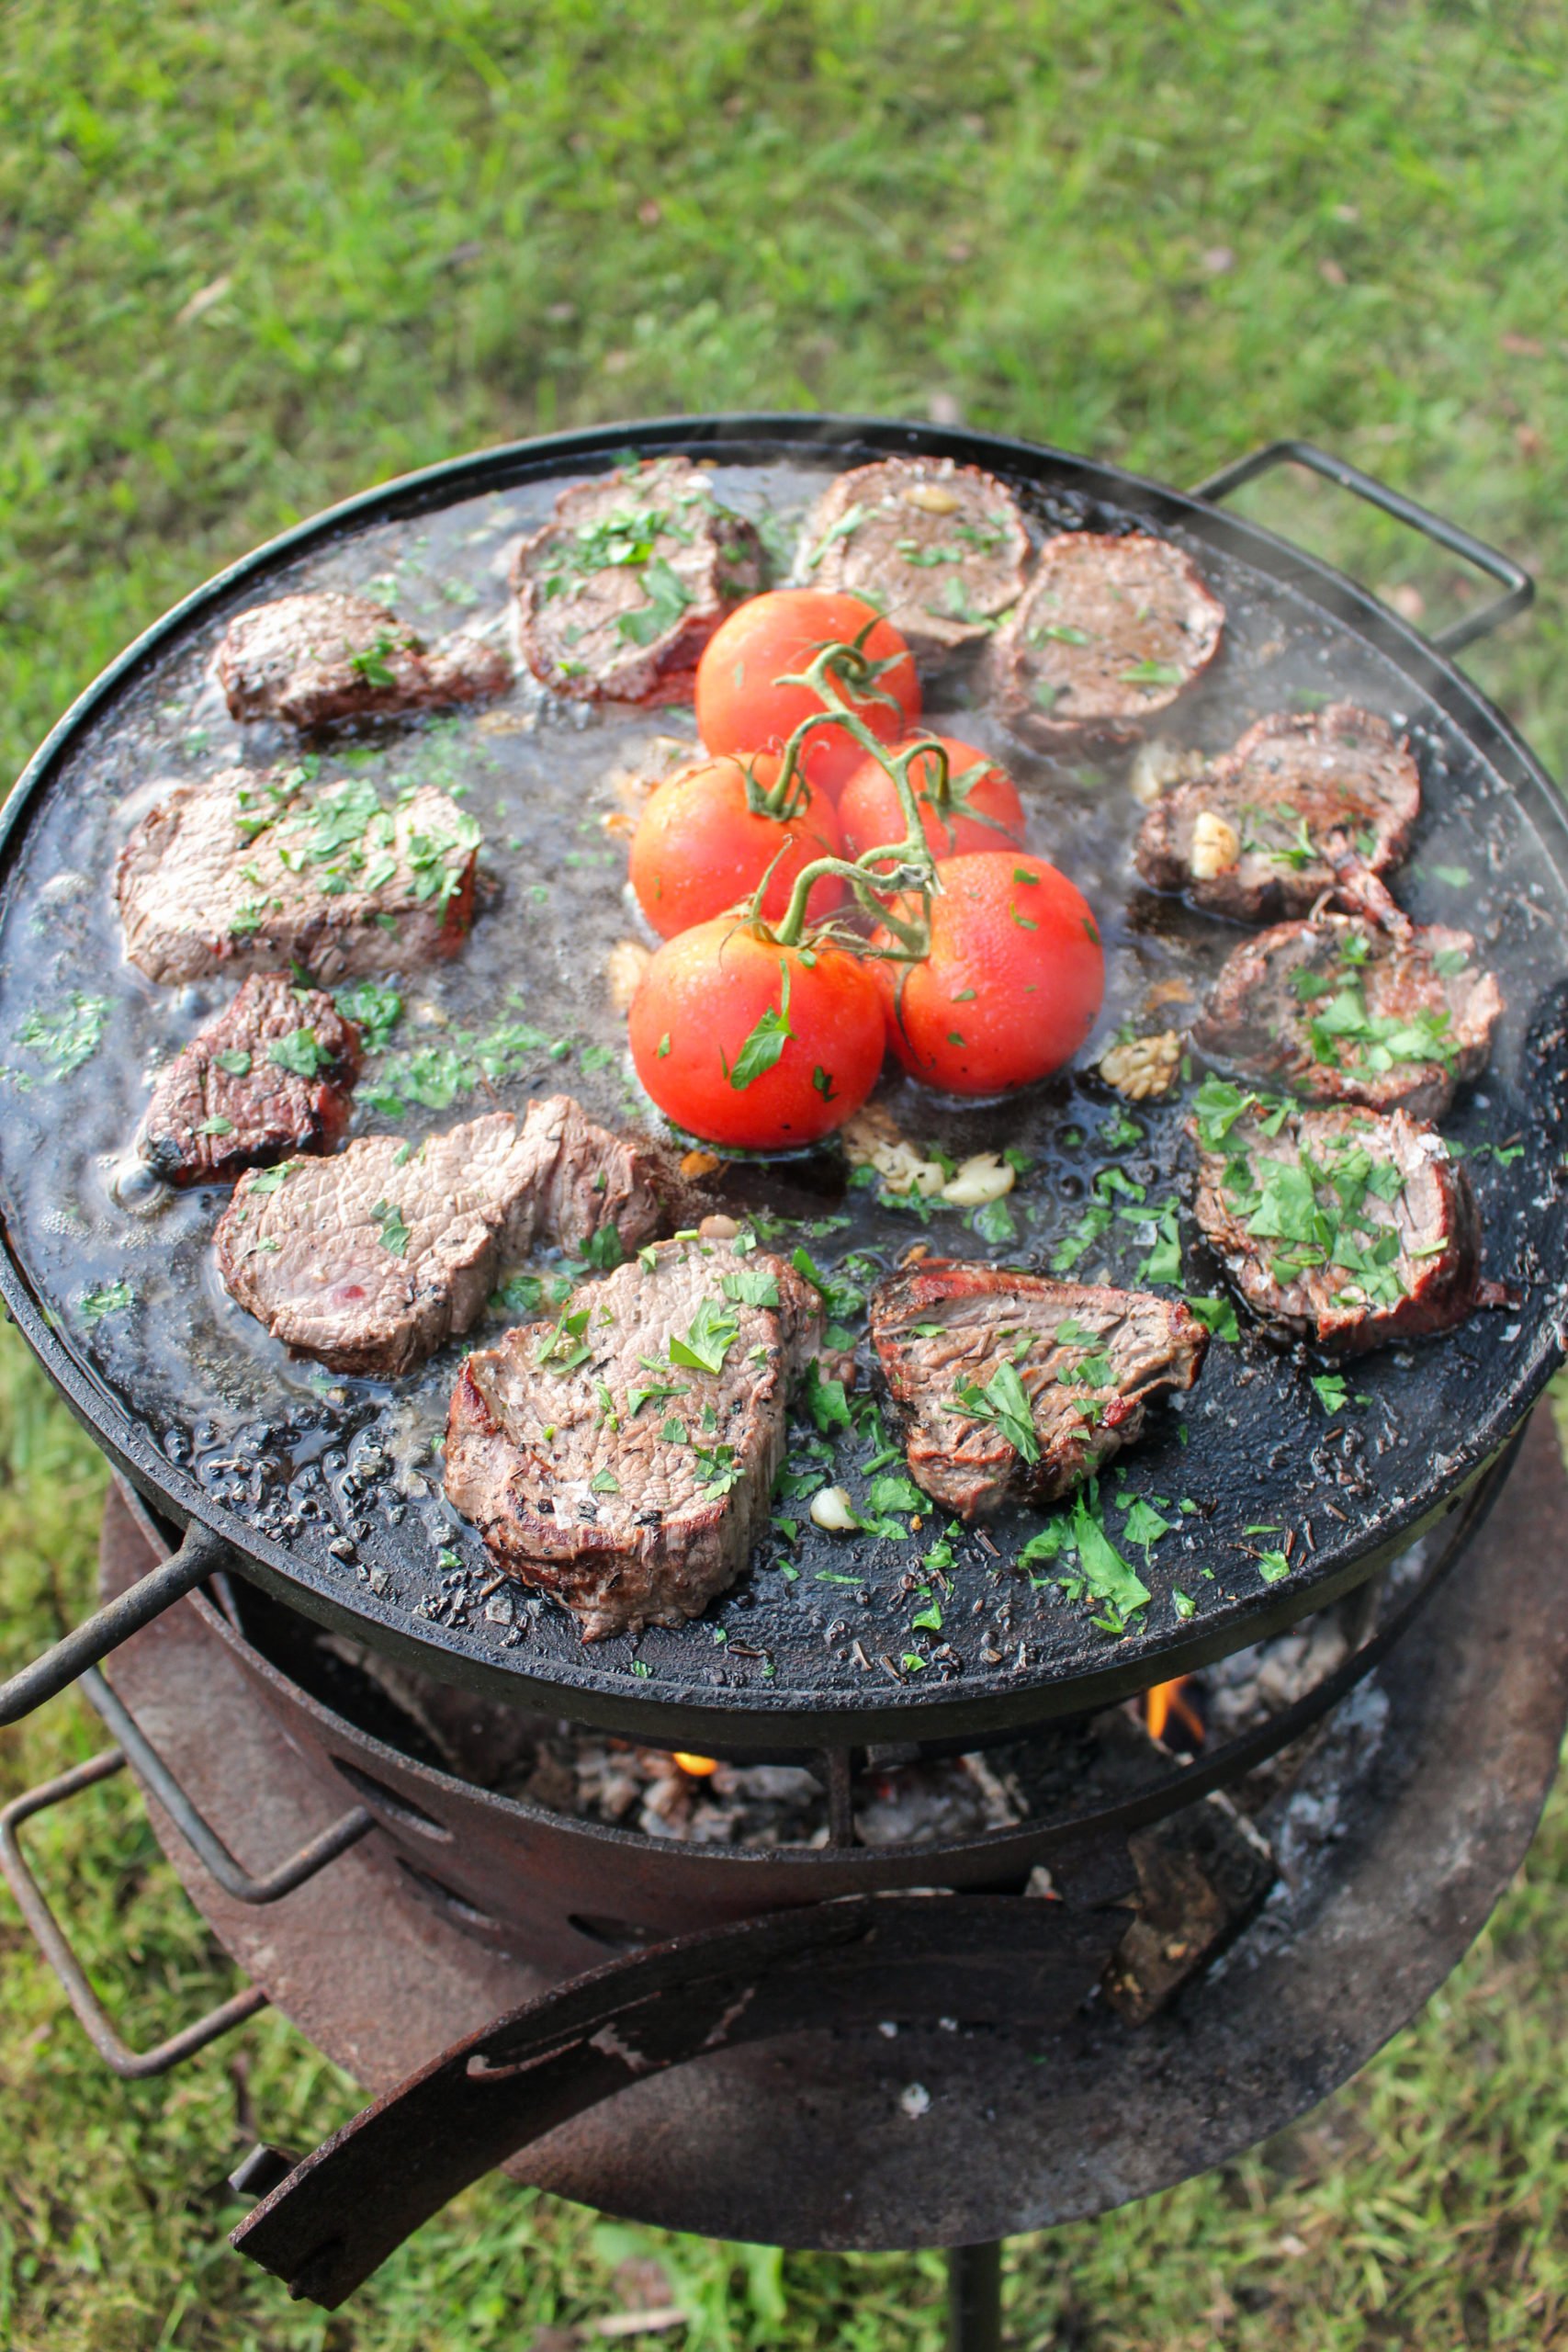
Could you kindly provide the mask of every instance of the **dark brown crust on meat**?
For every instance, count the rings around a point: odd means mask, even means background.
[[[870,1334],[895,1404],[903,1419],[910,1474],[927,1493],[964,1518],[997,1510],[1010,1497],[1042,1503],[1057,1500],[1141,1435],[1147,1401],[1166,1390],[1191,1387],[1208,1344],[1208,1332],[1184,1303],[1155,1295],[1055,1281],[981,1262],[927,1260],[881,1283],[872,1296]],[[965,1413],[952,1403],[960,1387],[986,1388],[998,1368],[1013,1361],[1032,1405],[1040,1459],[1030,1465],[996,1423]],[[1104,1357],[1112,1368],[1111,1382],[1075,1385],[1074,1370]],[[1077,1326],[1089,1338],[1052,1343],[1063,1324]],[[1033,1353],[1017,1361],[1021,1337],[1032,1330],[1040,1334]],[[915,1329],[934,1322],[945,1327],[939,1335]]]
[[[1475,941],[1468,933],[1435,926],[1390,930],[1361,918],[1320,912],[1312,922],[1278,925],[1238,945],[1219,973],[1191,1035],[1194,1045],[1211,1062],[1251,1082],[1284,1087],[1310,1101],[1351,1102],[1387,1112],[1402,1106],[1414,1117],[1437,1120],[1446,1111],[1458,1086],[1483,1069],[1505,1002],[1495,976],[1474,966]],[[1383,1070],[1368,1062],[1366,1044],[1342,1037],[1331,1062],[1315,1050],[1312,1023],[1347,985],[1359,991],[1371,1020],[1392,1019],[1406,1024],[1424,1015],[1446,1021],[1447,1057],[1396,1058]],[[1295,985],[1300,976],[1332,984],[1325,993],[1305,1000]],[[1464,968],[1444,974],[1434,959],[1465,957]],[[1360,952],[1359,962],[1347,957],[1347,946]]]
[[[249,977],[234,1000],[198,1033],[158,1076],[138,1138],[139,1151],[166,1181],[176,1185],[231,1182],[243,1169],[327,1148],[345,1130],[351,1112],[350,1093],[360,1064],[360,1035],[321,990],[294,989],[283,974],[258,974]],[[272,1058],[268,1048],[294,1040],[302,1030],[321,1058],[316,1075],[308,1078]],[[250,1057],[246,1067],[224,1068],[224,1057]]]
[[[288,596],[251,608],[231,618],[219,650],[216,670],[232,718],[241,721],[276,718],[303,729],[369,717],[381,718],[482,699],[505,692],[512,680],[512,667],[501,647],[460,633],[430,649],[387,607],[362,594],[323,590]]]
[[[332,866],[309,861],[297,872],[285,864],[313,807],[285,776],[236,768],[195,783],[173,783],[133,830],[116,864],[116,892],[129,959],[156,981],[177,984],[217,973],[288,970],[298,964],[323,982],[351,974],[407,968],[458,952],[472,924],[477,854],[472,821],[439,789],[423,786],[391,815],[393,870],[372,889],[355,878],[335,897],[322,888]],[[450,896],[419,895],[424,878],[411,861],[412,849],[443,842],[442,862],[457,884]]]
[[[1141,533],[1117,537],[1069,531],[1046,541],[1032,580],[1010,620],[996,633],[987,664],[997,713],[1021,737],[1050,750],[1089,738],[1125,741],[1170,707],[1205,672],[1219,650],[1225,613],[1189,556],[1170,543]],[[1170,675],[1141,682],[1127,676],[1146,662]],[[1063,629],[1084,633],[1087,644],[1045,633]]]
[[[614,1223],[625,1250],[635,1250],[669,1219],[669,1162],[659,1148],[598,1127],[568,1095],[531,1102],[524,1120],[498,1112],[463,1124],[414,1148],[394,1136],[361,1136],[331,1159],[288,1162],[287,1178],[244,1176],[218,1227],[214,1244],[220,1273],[233,1298],[293,1351],[347,1374],[396,1375],[409,1371],[451,1336],[471,1327],[503,1269],[546,1241],[582,1250],[596,1231]],[[389,1204],[406,1230],[400,1238],[384,1212]]]
[[[577,1615],[584,1641],[694,1618],[742,1571],[768,1512],[773,1481],[784,1453],[787,1388],[821,1338],[821,1300],[785,1261],[689,1240],[671,1243],[572,1294],[563,1315],[587,1309],[588,1361],[554,1372],[547,1351],[555,1324],[524,1325],[466,1360],[451,1402],[446,1452],[446,1493],[478,1527],[496,1564],[550,1594]],[[739,1268],[773,1275],[778,1307],[731,1306],[739,1328],[719,1374],[673,1367],[665,1378],[682,1393],[632,1406],[632,1391],[660,1380],[638,1357],[665,1362],[670,1334],[686,1330],[703,1296],[719,1300],[722,1273]],[[716,1426],[697,1441],[710,1463],[728,1445],[739,1476],[725,1494],[714,1495],[694,1445],[660,1435],[668,1415],[698,1429],[708,1406]]]
[[[1200,1225],[1245,1303],[1260,1320],[1284,1335],[1309,1339],[1338,1356],[1359,1354],[1385,1344],[1440,1333],[1466,1318],[1477,1303],[1482,1242],[1479,1210],[1466,1172],[1451,1159],[1438,1131],[1399,1111],[1386,1115],[1346,1106],[1291,1111],[1277,1137],[1267,1137],[1250,1114],[1235,1122],[1221,1149],[1201,1149],[1195,1212]],[[1334,1263],[1303,1268],[1290,1261],[1290,1243],[1257,1238],[1247,1230],[1250,1215],[1225,1188],[1227,1167],[1245,1155],[1254,1168],[1271,1159],[1300,1163],[1304,1149],[1321,1168],[1359,1145],[1376,1160],[1393,1160],[1405,1176],[1404,1187],[1389,1205],[1369,1195],[1365,1214],[1374,1224],[1395,1223],[1402,1239],[1393,1270],[1404,1294],[1390,1302],[1369,1302],[1354,1272]]]
[[[1409,749],[1381,717],[1350,704],[1335,704],[1315,714],[1272,714],[1258,721],[1199,778],[1176,786],[1151,808],[1140,831],[1135,854],[1140,875],[1154,888],[1181,892],[1210,911],[1253,922],[1304,913],[1337,883],[1348,859],[1380,876],[1405,856],[1420,808],[1420,776]],[[1194,828],[1205,811],[1229,824],[1243,844],[1237,860],[1213,876],[1197,878],[1191,865]]]
[[[992,474],[946,458],[897,456],[838,475],[814,509],[803,539],[802,575],[815,588],[862,594],[879,605],[920,661],[935,661],[986,640],[993,622],[1015,605],[1023,590],[1030,541],[1013,495]]]
[[[558,495],[552,521],[519,544],[511,571],[521,648],[530,671],[555,693],[568,698],[656,704],[689,699],[699,655],[722,619],[761,583],[761,547],[751,525],[716,505],[708,476],[683,458],[671,456],[570,486]],[[650,556],[642,563],[623,562],[584,571],[580,564],[590,534],[617,515],[652,517]],[[653,605],[646,583],[649,562],[657,562],[675,576],[687,599],[684,608],[644,645],[626,634],[622,623]]]

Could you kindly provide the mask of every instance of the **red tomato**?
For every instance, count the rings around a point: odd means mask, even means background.
[[[678,1125],[712,1144],[764,1151],[808,1144],[837,1128],[864,1103],[880,1072],[886,1042],[882,997],[867,963],[843,949],[823,944],[781,947],[746,924],[723,916],[682,933],[657,951],[633,999],[628,1019],[629,1043],[637,1075],[656,1103]]]
[[[740,761],[722,756],[685,766],[659,786],[650,797],[631,845],[630,879],[642,910],[656,931],[666,939],[750,899],[767,872],[773,869],[761,910],[764,920],[777,921],[784,915],[795,877],[807,865],[821,857],[843,855],[840,828],[830,801],[807,787],[805,802],[788,821],[750,810]],[[836,909],[847,895],[842,881],[828,876],[811,888],[807,919],[818,920]],[[759,753],[751,763],[764,791],[775,781],[781,764],[777,754]]]
[[[1033,1083],[1067,1061],[1092,1032],[1103,997],[1103,955],[1098,927],[1089,906],[1074,885],[1044,860],[1015,851],[993,851],[937,863],[942,892],[932,900],[931,954],[917,965],[874,964],[886,1006],[890,1044],[906,1069],[931,1086],[960,1094],[991,1095]]]
[[[795,589],[769,592],[746,602],[725,620],[703,650],[695,677],[695,708],[701,740],[713,753],[781,748],[799,722],[830,705],[807,688],[775,684],[782,675],[802,673],[826,643],[851,643],[874,620],[863,650],[868,662],[893,662],[864,694],[845,688],[843,700],[878,741],[892,741],[904,735],[921,707],[919,683],[904,639],[892,624],[876,617],[874,606],[853,594]],[[802,762],[807,779],[833,797],[866,754],[846,729],[821,728],[807,739]]]
[[[987,754],[956,738],[932,737],[948,754],[951,800],[940,809],[931,797],[938,778],[938,763],[931,753],[914,762],[910,773],[928,842],[937,858],[962,855],[1024,842],[1025,817],[1018,791],[1006,772]],[[839,811],[849,856],[856,859],[875,847],[902,841],[906,826],[894,781],[878,761],[868,755],[852,776],[840,800]],[[900,752],[909,747],[906,741],[893,747]]]

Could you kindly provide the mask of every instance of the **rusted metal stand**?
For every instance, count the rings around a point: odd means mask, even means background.
[[[949,2259],[949,2316],[948,2352],[1001,2352],[1001,2241],[953,2248]]]

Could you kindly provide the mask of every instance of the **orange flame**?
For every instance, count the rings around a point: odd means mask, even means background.
[[[1204,1727],[1196,1711],[1182,1695],[1184,1687],[1190,1678],[1183,1676],[1153,1687],[1145,1693],[1145,1725],[1151,1736],[1160,1739],[1173,1713],[1197,1742],[1201,1743],[1204,1736]]]
[[[705,1778],[714,1774],[717,1768],[717,1760],[697,1754],[675,1751],[672,1758],[681,1770],[692,1777]]]

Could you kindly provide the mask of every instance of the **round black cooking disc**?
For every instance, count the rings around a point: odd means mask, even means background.
[[[1292,548],[1194,500],[1059,452],[935,428],[784,417],[683,421],[526,443],[415,475],[297,529],[186,600],[88,691],[34,760],[6,811],[0,922],[1,1192],[6,1235],[0,1284],[24,1332],[109,1453],[175,1516],[215,1526],[258,1579],[318,1619],[514,1701],[668,1743],[784,1751],[831,1741],[970,1736],[1097,1702],[1183,1670],[1320,1606],[1443,1511],[1517,1423],[1560,1357],[1562,1308],[1562,985],[1568,935],[1568,840],[1555,797],[1522,742],[1461,676],[1367,594]],[[124,961],[110,888],[115,855],[157,781],[298,757],[287,730],[231,722],[209,665],[231,614],[292,587],[369,588],[427,633],[504,623],[507,553],[570,482],[627,451],[683,450],[711,465],[719,498],[757,520],[781,563],[830,472],[914,449],[985,465],[1010,483],[1037,527],[1154,528],[1192,554],[1228,613],[1222,657],[1160,729],[1179,743],[1219,750],[1260,714],[1353,699],[1406,729],[1423,775],[1424,814],[1396,891],[1414,917],[1472,929],[1508,1000],[1492,1066],[1443,1124],[1467,1152],[1486,1228],[1486,1271],[1517,1298],[1438,1341],[1378,1352],[1320,1385],[1329,1367],[1251,1333],[1215,1341],[1195,1391],[1152,1414],[1147,1436],[1100,1486],[1100,1522],[1152,1596],[1124,1624],[1039,1543],[1043,1517],[1019,1511],[966,1532],[900,1498],[863,1340],[857,1427],[825,1436],[800,1421],[775,1523],[739,1582],[696,1623],[583,1646],[572,1619],[495,1574],[477,1537],[443,1500],[438,1442],[462,1340],[403,1381],[345,1380],[288,1356],[221,1291],[209,1247],[222,1193],[122,1205],[120,1182],[153,1065],[230,998],[231,981],[159,989]],[[891,1200],[829,1154],[728,1174],[727,1193],[785,1254],[803,1247],[831,1283],[835,1317],[856,1332],[865,1289],[920,1240],[941,1253],[1221,1295],[1186,1211],[1186,1097],[1129,1107],[1089,1067],[1117,1024],[1159,997],[1178,1026],[1238,932],[1141,890],[1129,854],[1139,817],[1125,750],[1049,758],[1010,740],[960,670],[928,682],[928,716],[1003,757],[1026,795],[1032,848],[1061,864],[1096,907],[1109,952],[1106,1021],[1077,1069],[1006,1104],[963,1107],[889,1079],[880,1098],[908,1137],[957,1161],[979,1150],[1013,1155],[1018,1181],[1004,1201],[970,1212]],[[314,742],[320,775],[457,788],[483,830],[491,893],[459,958],[401,977],[402,1019],[361,1080],[355,1125],[410,1137],[563,1088],[608,1123],[646,1120],[604,975],[609,950],[637,930],[626,904],[615,774],[664,756],[659,738],[693,739],[692,714],[567,707],[526,681],[486,708]],[[813,1487],[842,1481],[876,1532],[833,1537],[810,1524]]]

